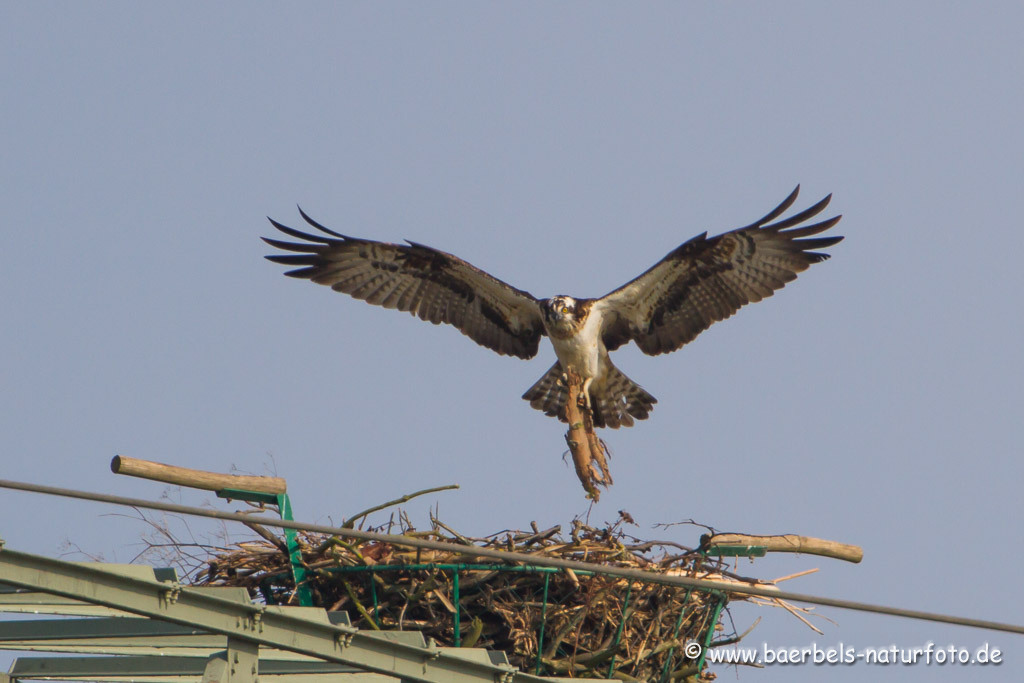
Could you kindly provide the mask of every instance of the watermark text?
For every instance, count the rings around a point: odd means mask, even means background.
[[[760,666],[777,665],[903,665],[907,666],[934,665],[956,666],[977,665],[1000,665],[1005,657],[1002,649],[987,642],[972,648],[953,645],[939,645],[933,642],[911,647],[894,645],[867,647],[855,647],[841,642],[833,646],[822,647],[815,643],[801,647],[772,647],[765,643],[760,648],[731,646],[715,648],[704,651],[699,643],[690,640],[683,648],[686,656],[697,660],[701,654],[706,654],[706,661],[711,664],[740,664]]]

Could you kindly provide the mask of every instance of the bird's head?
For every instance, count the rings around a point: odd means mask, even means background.
[[[560,295],[548,299],[545,303],[545,313],[548,323],[558,328],[572,328],[576,326],[577,322],[578,302],[573,298],[568,296]]]

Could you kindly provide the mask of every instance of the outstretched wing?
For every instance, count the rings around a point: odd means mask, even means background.
[[[514,288],[454,256],[411,241],[408,246],[347,237],[320,225],[299,209],[305,221],[330,237],[305,233],[269,219],[278,230],[304,242],[292,242],[263,238],[270,245],[295,254],[266,256],[267,260],[299,268],[285,272],[288,276],[308,279],[369,303],[408,312],[434,324],[449,323],[476,342],[501,354],[529,358],[535,356],[544,327],[537,300],[527,292]]]
[[[594,303],[602,313],[604,342],[610,351],[634,339],[643,352],[653,355],[677,350],[715,322],[729,317],[744,305],[770,296],[811,264],[827,259],[830,255],[813,251],[831,246],[842,240],[842,236],[810,238],[832,227],[840,220],[841,215],[810,225],[802,225],[825,209],[831,198],[831,194],[804,211],[774,223],[796,200],[799,190],[798,186],[783,202],[766,216],[750,225],[709,239],[706,232],[684,243],[640,276]]]

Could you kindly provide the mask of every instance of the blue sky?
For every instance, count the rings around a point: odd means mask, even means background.
[[[831,192],[846,240],[786,290],[716,326],[675,354],[650,359],[632,347],[615,352],[615,364],[660,400],[649,421],[608,434],[615,484],[590,512],[592,522],[612,521],[623,508],[641,523],[636,535],[696,544],[699,528],[650,526],[692,518],[730,532],[807,534],[863,545],[866,559],[857,567],[815,558],[769,557],[740,569],[767,578],[819,566],[820,573],[790,582],[791,590],[1020,623],[1024,600],[1018,581],[1021,562],[1022,322],[1024,100],[1019,3],[654,3],[639,7],[572,2],[552,4],[96,4],[6,3],[1,10],[0,198],[5,223],[0,291],[0,440],[4,478],[153,498],[177,492],[109,474],[115,453],[218,471],[272,472],[287,478],[298,518],[324,523],[422,487],[458,482],[463,488],[407,506],[420,519],[435,502],[443,519],[469,534],[568,522],[589,509],[571,469],[562,459],[564,428],[518,398],[554,361],[548,346],[531,363],[497,356],[458,334],[282,276],[259,237],[272,234],[265,215],[295,225],[296,205],[343,233],[389,241],[414,240],[448,251],[535,295],[598,296],[616,288],[695,233],[724,231],[760,217],[801,182],[800,209]],[[830,610],[820,637],[781,611],[737,606],[738,629],[765,617],[747,642],[773,646],[980,646],[986,641],[1007,651],[1005,665],[969,671],[977,679],[1008,680],[1024,673],[1020,637]],[[145,527],[102,506],[0,491],[1,536],[11,548],[59,556],[72,544],[110,561],[132,559]],[[786,667],[793,680],[961,680],[962,667],[858,667]],[[741,670],[742,680],[775,680],[776,671]]]

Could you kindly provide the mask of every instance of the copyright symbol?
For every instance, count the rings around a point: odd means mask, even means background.
[[[698,659],[700,656],[703,648],[699,643],[693,640],[689,640],[684,646],[683,651],[686,657],[690,659]]]

